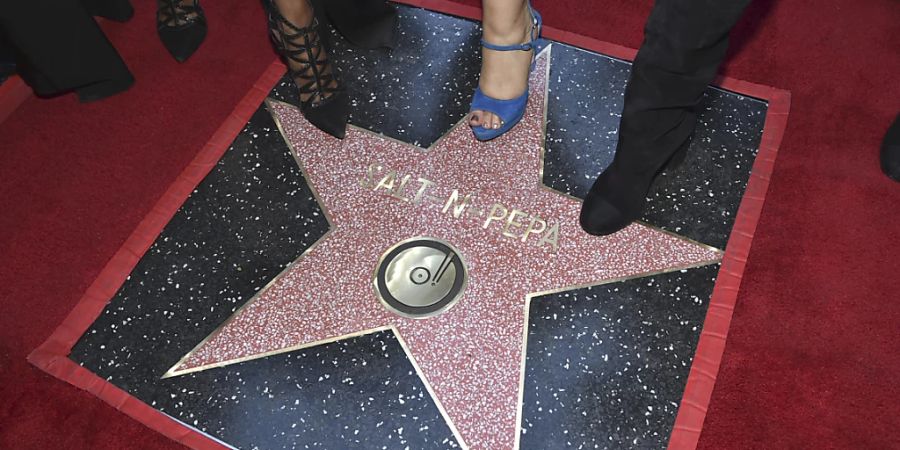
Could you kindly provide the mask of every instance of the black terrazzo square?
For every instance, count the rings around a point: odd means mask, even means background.
[[[268,111],[261,105],[221,160],[176,214],[101,315],[72,350],[69,358],[172,417],[237,448],[455,448],[457,443],[395,336],[387,331],[168,379],[160,376],[325,233],[329,226]],[[544,296],[531,301],[521,448],[657,448],[666,446],[719,266],[711,266]],[[476,22],[400,5],[400,39],[396,50],[358,50],[332,32],[332,53],[353,100],[352,124],[425,148],[464,117],[478,78],[480,25]],[[662,177],[652,191],[646,221],[709,245],[724,248],[760,141],[767,103],[710,87],[705,97],[699,126],[686,163],[680,170]],[[594,177],[611,162],[630,63],[555,42],[552,46],[544,184],[574,196],[584,196]],[[296,104],[290,79],[282,79],[269,95]]]

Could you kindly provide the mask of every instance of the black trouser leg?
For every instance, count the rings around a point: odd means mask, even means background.
[[[334,25],[344,38],[356,47],[371,49],[385,47],[393,48],[396,43],[396,33],[397,13],[396,8],[385,0],[314,0],[317,11],[322,11],[329,21]]]
[[[691,136],[696,124],[697,114],[695,110],[706,88],[714,78],[727,50],[729,33],[750,0],[657,0],[645,27],[645,38],[636,58],[626,92],[615,161],[630,170],[655,171]]]
[[[650,185],[661,169],[685,143],[693,132],[697,121],[696,108],[705,89],[715,76],[727,50],[729,33],[750,0],[657,0],[645,27],[645,38],[636,58],[626,92],[617,148],[613,163],[595,182],[585,199],[580,220],[584,230],[594,235],[605,235],[618,231],[640,217]]]
[[[3,2],[0,8],[0,23],[20,57],[19,72],[39,95],[52,95],[79,88],[83,99],[101,98],[101,93],[110,93],[126,88],[134,81],[131,74],[114,48],[85,8],[80,0],[29,0]],[[91,94],[86,98],[84,92]]]

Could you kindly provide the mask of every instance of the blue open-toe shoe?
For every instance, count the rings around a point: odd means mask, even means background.
[[[486,128],[482,126],[472,126],[473,133],[478,140],[485,141],[498,137],[510,130],[520,121],[524,114],[529,93],[527,83],[524,93],[517,98],[503,100],[490,97],[486,95],[481,91],[480,87],[476,88],[470,108],[470,112],[478,110],[493,113],[501,119],[502,125],[498,128]],[[542,27],[542,20],[540,14],[532,8],[529,1],[528,7],[532,18],[532,25],[529,42],[521,44],[504,46],[492,44],[482,39],[482,46],[488,49],[498,51],[527,51],[536,50],[536,43]],[[533,69],[535,55],[533,55],[531,68]]]

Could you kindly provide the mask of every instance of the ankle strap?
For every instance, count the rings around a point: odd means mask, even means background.
[[[482,46],[488,49],[498,51],[514,51],[518,50],[525,51],[529,51],[536,48],[536,42],[540,35],[542,27],[542,17],[537,11],[532,8],[530,2],[528,4],[528,8],[532,18],[532,25],[529,34],[530,40],[526,43],[510,45],[500,45],[489,43],[482,38],[481,41]]]
[[[527,51],[531,50],[535,47],[534,40],[526,43],[521,44],[509,45],[500,45],[492,44],[482,39],[481,42],[483,47],[491,50],[502,51],[511,51],[518,50]]]

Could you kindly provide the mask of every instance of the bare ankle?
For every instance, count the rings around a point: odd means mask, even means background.
[[[314,15],[313,9],[309,4],[307,0],[273,0],[280,14],[292,24],[299,28],[303,28],[307,26],[312,22]]]
[[[487,20],[483,23],[485,40],[494,44],[501,45],[510,45],[522,43],[527,38],[530,21],[528,18],[528,11],[526,7],[521,14],[516,14],[516,19],[512,21],[506,20]]]

